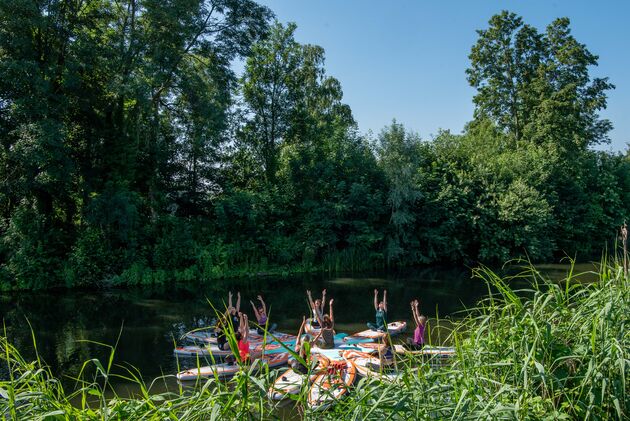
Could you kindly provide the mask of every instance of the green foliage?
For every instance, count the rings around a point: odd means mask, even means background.
[[[98,285],[112,276],[117,263],[120,257],[109,247],[104,233],[98,229],[90,227],[82,232],[68,258],[68,264],[64,273],[67,286],[71,287],[92,286],[96,281]]]
[[[41,3],[19,0],[0,3],[0,218],[0,289],[191,283],[229,276],[441,263],[497,262],[523,255],[540,262],[569,254],[588,260],[610,241],[630,210],[630,166],[628,156],[591,150],[592,146],[606,142],[611,123],[599,117],[612,84],[589,73],[599,59],[572,36],[568,19],[556,19],[542,33],[509,11],[493,16],[472,48],[467,78],[476,90],[474,118],[459,136],[444,130],[426,141],[394,121],[373,140],[360,135],[338,80],[326,73],[324,49],[295,41],[296,24],[271,23],[272,12],[250,0],[171,2],[150,0],[100,1],[81,4],[58,0]],[[246,60],[243,75],[239,79],[232,69],[234,60]]]

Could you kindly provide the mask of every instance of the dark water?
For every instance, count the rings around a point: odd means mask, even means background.
[[[295,334],[303,315],[308,314],[305,290],[310,288],[315,296],[320,296],[322,288],[327,288],[329,298],[335,298],[335,319],[337,332],[353,332],[364,329],[365,322],[374,319],[373,292],[375,288],[388,290],[389,320],[406,320],[412,324],[409,302],[415,298],[421,299],[421,310],[434,324],[437,317],[452,316],[464,308],[474,305],[488,291],[483,281],[471,278],[470,271],[465,269],[441,270],[436,269],[386,275],[380,274],[341,277],[337,276],[313,275],[288,278],[261,278],[252,280],[215,282],[209,287],[174,290],[170,289],[109,290],[105,291],[65,291],[33,293],[0,294],[0,312],[6,326],[8,338],[28,361],[36,357],[28,321],[33,328],[39,355],[50,367],[54,374],[63,378],[66,385],[73,385],[71,378],[78,374],[84,361],[95,357],[106,363],[111,350],[93,342],[116,346],[115,363],[137,367],[147,381],[163,374],[174,374],[177,370],[177,361],[173,355],[174,344],[183,333],[210,322],[214,313],[208,301],[218,308],[224,308],[223,300],[227,300],[227,290],[240,291],[242,296],[241,308],[254,318],[249,300],[255,301],[256,294],[263,295],[269,308],[271,322],[277,323],[279,330]],[[132,394],[137,388],[114,379],[113,385],[119,394]],[[173,379],[155,385],[153,392],[159,392],[175,386]],[[434,337],[435,343],[444,338]]]

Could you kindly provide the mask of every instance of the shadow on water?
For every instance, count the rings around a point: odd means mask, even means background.
[[[164,374],[174,374],[177,370],[177,362],[173,355],[173,343],[185,332],[210,323],[214,315],[208,301],[218,308],[224,308],[228,290],[225,281],[202,287],[192,285],[184,289],[151,288],[126,290],[23,292],[0,295],[0,312],[6,325],[9,338],[28,360],[34,360],[35,354],[27,317],[36,335],[38,352],[56,376],[61,376],[67,386],[75,386],[71,378],[78,374],[84,361],[94,357],[106,362],[110,350],[86,340],[114,345],[120,336],[116,352],[116,362],[137,367],[148,382]],[[432,320],[455,315],[464,308],[473,306],[488,291],[483,281],[471,278],[470,270],[458,268],[411,270],[394,273],[372,273],[355,276],[306,275],[287,278],[264,277],[230,282],[230,289],[242,293],[241,309],[254,316],[249,300],[255,301],[258,294],[263,295],[269,307],[270,317],[280,330],[295,333],[303,316],[308,314],[305,290],[310,289],[315,296],[320,296],[322,288],[328,289],[327,298],[335,298],[336,331],[348,333],[365,329],[365,322],[374,319],[373,289],[388,289],[389,320],[405,320],[412,323],[408,302],[415,298],[421,299],[421,311]],[[174,379],[158,381],[153,392],[176,390]],[[111,385],[123,396],[135,393],[136,387],[122,382]],[[553,277],[558,273],[566,274],[566,265],[549,267]],[[438,342],[447,335],[436,330],[431,340]],[[448,321],[443,320],[441,325],[448,331]]]

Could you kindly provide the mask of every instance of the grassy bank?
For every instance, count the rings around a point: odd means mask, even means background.
[[[151,395],[137,372],[128,369],[127,381],[140,383],[142,396],[132,399],[113,396],[108,386],[115,353],[108,362],[87,361],[84,366],[95,368],[95,376],[78,374],[77,390],[64,390],[59,380],[54,378],[41,361],[26,362],[5,338],[1,337],[2,364],[0,370],[0,414],[9,419],[43,418],[50,416],[59,419],[271,419],[293,413],[312,419],[539,419],[624,419],[630,414],[627,378],[630,371],[630,335],[627,331],[630,311],[630,282],[617,264],[602,265],[597,282],[587,284],[574,282],[575,274],[571,273],[564,282],[548,282],[531,266],[511,278],[501,278],[486,268],[475,269],[475,275],[486,282],[494,293],[454,323],[450,339],[457,349],[457,355],[450,366],[438,369],[413,359],[400,361],[399,368],[405,372],[398,384],[363,379],[355,385],[350,396],[325,413],[313,413],[303,409],[304,396],[298,396],[295,408],[280,410],[265,395],[277,372],[266,372],[255,376],[243,371],[227,384],[211,380],[198,389]],[[527,290],[515,291],[510,288],[512,278],[529,278],[532,286]]]

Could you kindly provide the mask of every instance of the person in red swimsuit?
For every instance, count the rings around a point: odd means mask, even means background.
[[[236,334],[236,338],[238,342],[238,348],[240,360],[243,363],[248,363],[250,359],[250,350],[248,337],[249,335],[249,330],[248,319],[247,314],[241,313],[240,317],[239,330]]]

